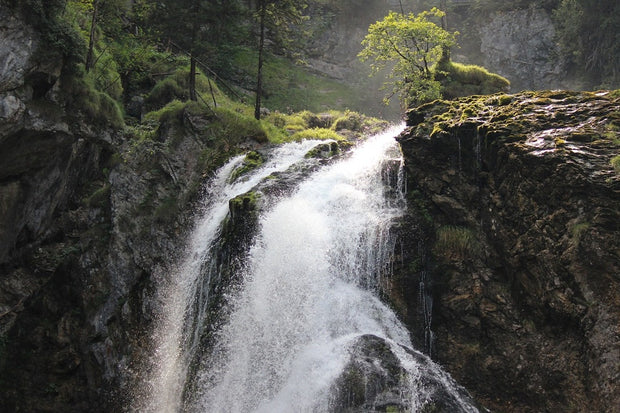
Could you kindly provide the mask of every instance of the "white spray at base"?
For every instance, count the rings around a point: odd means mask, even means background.
[[[191,394],[186,409],[192,412],[328,412],[331,408],[332,389],[351,358],[350,348],[361,336],[370,334],[384,339],[407,372],[408,391],[407,408],[413,412],[420,410],[429,399],[420,383],[421,365],[412,354],[409,333],[389,308],[375,296],[382,276],[388,276],[395,240],[390,230],[393,221],[404,212],[404,199],[387,197],[382,173],[387,159],[401,156],[394,138],[401,129],[391,129],[366,141],[354,150],[350,157],[320,170],[300,185],[295,193],[278,201],[261,217],[259,233],[251,249],[241,289],[232,301],[229,319],[219,332],[217,343],[198,374],[195,394]],[[428,360],[425,368],[437,369],[435,376],[449,389],[454,386],[449,377]],[[471,412],[478,411],[457,395],[458,411]]]
[[[276,149],[268,161],[247,177],[228,184],[229,177],[242,162],[245,156],[239,156],[232,159],[217,172],[206,191],[206,204],[192,232],[185,251],[178,264],[161,290],[162,310],[154,330],[155,352],[152,356],[149,377],[140,396],[133,410],[144,412],[170,413],[180,411],[182,404],[182,395],[188,373],[189,365],[198,345],[203,326],[202,325],[209,298],[209,292],[206,287],[210,282],[203,277],[210,277],[215,268],[208,268],[214,257],[213,247],[220,234],[222,224],[229,211],[229,200],[250,190],[263,179],[273,173],[283,171],[303,158],[307,152],[322,141],[306,141],[299,143],[290,143]]]

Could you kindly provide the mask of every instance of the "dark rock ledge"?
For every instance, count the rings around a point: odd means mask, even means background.
[[[507,412],[578,411],[618,412],[620,402],[620,234],[619,230],[620,172],[613,167],[612,159],[620,154],[620,92],[589,92],[548,91],[466,98],[451,102],[437,101],[408,111],[408,128],[398,139],[404,152],[408,182],[409,211],[403,226],[403,265],[396,270],[389,298],[415,333],[419,345],[427,344],[427,350],[488,409]],[[418,301],[421,278],[427,279],[432,292],[425,306],[432,309],[433,343],[429,345],[421,329],[424,311]]]

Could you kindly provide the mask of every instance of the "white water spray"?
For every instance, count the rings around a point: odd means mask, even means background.
[[[389,228],[391,221],[402,213],[403,203],[392,204],[385,199],[381,173],[386,154],[399,155],[394,138],[397,131],[393,129],[371,139],[356,149],[350,158],[320,171],[303,183],[295,194],[277,203],[261,220],[261,234],[252,249],[242,291],[236,299],[230,320],[221,333],[219,345],[201,377],[202,383],[196,387],[205,391],[194,399],[193,411],[227,412],[326,411],[330,386],[348,361],[347,344],[360,335],[368,333],[410,345],[408,333],[389,309],[368,290],[360,286],[372,284],[386,264],[393,249]]]
[[[461,395],[453,381],[426,357],[412,350],[408,332],[395,315],[376,295],[384,277],[389,277],[396,239],[391,231],[393,221],[402,215],[404,208],[402,193],[388,190],[385,184],[385,164],[401,158],[394,137],[401,129],[396,128],[371,138],[353,150],[351,155],[312,174],[292,195],[271,201],[259,221],[259,232],[251,248],[242,274],[236,276],[242,284],[229,300],[225,323],[216,334],[214,342],[206,351],[197,345],[203,328],[200,324],[208,299],[203,278],[212,276],[200,269],[210,260],[211,249],[227,212],[228,200],[249,190],[270,173],[268,164],[239,184],[227,185],[226,178],[242,160],[234,159],[220,172],[211,189],[214,199],[205,210],[189,245],[188,252],[166,292],[165,313],[158,330],[158,350],[149,401],[143,410],[155,412],[269,413],[274,412],[326,412],[334,409],[334,387],[353,358],[354,346],[364,337],[374,336],[386,343],[406,373],[401,388],[402,406],[415,413],[433,398],[425,381],[437,383],[450,395],[454,411],[477,412]],[[281,171],[299,160],[315,143],[300,144],[285,161],[283,153],[273,157]]]
[[[177,412],[181,407],[183,390],[186,380],[190,361],[197,347],[202,329],[202,323],[209,299],[207,287],[210,281],[203,278],[213,276],[214,268],[203,268],[213,262],[212,251],[213,244],[220,234],[222,223],[228,213],[229,200],[248,191],[264,178],[275,172],[283,171],[303,158],[308,151],[321,142],[317,141],[303,141],[305,142],[287,144],[275,150],[269,160],[250,175],[232,183],[227,182],[232,173],[242,163],[244,156],[235,157],[219,170],[207,189],[206,204],[177,267],[171,274],[166,286],[161,288],[162,306],[161,316],[155,328],[155,336],[156,352],[153,356],[149,382],[144,384],[147,394],[138,400],[135,410],[151,412],[166,413]]]

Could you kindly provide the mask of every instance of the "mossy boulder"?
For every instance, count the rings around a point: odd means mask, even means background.
[[[441,83],[441,96],[445,99],[451,99],[474,95],[486,95],[501,92],[507,92],[511,89],[509,80],[497,74],[489,72],[488,70],[480,66],[474,65],[467,65],[456,62],[441,60],[435,68],[435,79]]]

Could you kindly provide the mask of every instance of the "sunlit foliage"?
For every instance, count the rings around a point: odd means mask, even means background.
[[[440,97],[440,84],[435,78],[432,68],[441,58],[444,51],[455,45],[455,39],[456,33],[450,33],[428,19],[443,17],[443,12],[434,8],[430,11],[421,13],[417,15],[392,12],[382,20],[370,26],[367,35],[362,43],[364,49],[358,54],[362,61],[371,60],[372,71],[375,75],[387,68],[390,69],[385,85],[389,92],[386,98],[386,102],[395,94],[399,95],[402,105],[407,106],[432,100]]]

